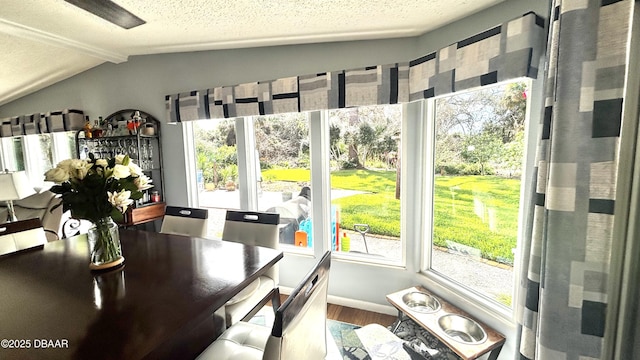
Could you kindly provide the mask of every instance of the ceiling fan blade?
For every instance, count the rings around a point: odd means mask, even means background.
[[[126,29],[129,29],[147,23],[138,17],[110,0],[64,0],[67,2],[91,13],[101,18]]]

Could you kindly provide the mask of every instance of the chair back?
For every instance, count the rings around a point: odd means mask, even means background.
[[[326,340],[327,297],[329,273],[331,261],[331,252],[326,252],[322,258],[292,292],[284,303],[278,308],[271,334],[267,342],[263,356],[263,360],[310,359],[324,359],[327,353]]]
[[[278,226],[280,215],[275,213],[264,212],[242,211],[227,210],[223,231],[222,239],[227,241],[240,242],[244,244],[262,246],[272,248],[277,248],[279,239]]]
[[[208,211],[204,209],[172,206],[166,206],[160,233],[182,235],[200,237],[206,237],[208,230]]]
[[[48,241],[40,219],[35,218],[33,219],[0,224],[0,255],[4,255],[19,251],[28,249],[43,245]]]
[[[264,212],[242,211],[227,210],[222,236],[222,240],[242,243],[249,245],[255,245],[277,249],[279,245],[279,234],[278,225],[280,217],[279,214]],[[276,286],[279,278],[278,267],[274,266],[266,274],[276,281]]]

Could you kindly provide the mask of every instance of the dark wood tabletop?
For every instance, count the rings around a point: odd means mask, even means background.
[[[89,270],[88,245],[84,236],[51,242],[38,249],[0,258],[0,359],[157,359],[162,358],[191,359],[219,334],[220,326],[213,314],[244,287],[249,284],[282,258],[282,251],[230,242],[131,230],[119,230],[125,261],[123,268],[103,273],[94,273]]]

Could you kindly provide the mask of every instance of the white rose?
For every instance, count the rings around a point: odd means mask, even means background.
[[[131,161],[128,155],[120,154],[119,154],[115,156],[116,164],[121,164],[127,166],[130,162]]]
[[[153,187],[152,183],[151,185],[152,180],[145,175],[142,175],[134,179],[134,184],[137,186],[138,190],[142,191]]]
[[[73,161],[77,159],[67,159],[62,161],[57,164],[57,167],[62,169],[68,172],[71,172],[72,168]]]
[[[76,178],[80,180],[84,179],[92,166],[92,164],[84,160],[83,160],[76,159],[72,161],[71,166],[72,168],[70,172],[72,176],[72,177]]]
[[[143,176],[143,173],[141,168],[136,164],[132,161],[130,161],[128,166],[131,174],[134,176]]]
[[[117,179],[123,179],[129,177],[131,174],[129,167],[120,164],[116,164],[113,169],[113,172],[112,176]]]
[[[131,192],[127,190],[122,190],[119,192],[107,192],[109,202],[120,211],[123,213],[126,212],[128,206],[134,202],[130,198]]]
[[[95,165],[104,167],[104,168],[108,167],[108,161],[105,159],[96,159],[95,164]]]
[[[58,167],[46,171],[45,176],[45,181],[51,181],[57,183],[61,183],[69,180],[69,172],[62,168]]]

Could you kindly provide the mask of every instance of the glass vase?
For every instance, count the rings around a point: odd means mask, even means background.
[[[121,248],[118,227],[111,217],[105,217],[95,222],[88,232],[88,240],[91,259],[89,267],[93,270],[99,270],[111,268],[119,265],[123,263],[124,259]]]

